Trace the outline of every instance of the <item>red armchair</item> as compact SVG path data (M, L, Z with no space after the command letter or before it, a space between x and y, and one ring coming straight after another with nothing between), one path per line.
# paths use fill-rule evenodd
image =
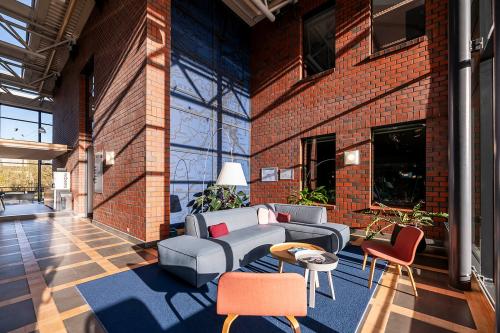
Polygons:
M374 241L364 241L361 246L364 252L363 269L364 271L365 269L368 256L372 256L370 275L368 283L368 288L371 288L377 259L381 259L386 260L395 264L398 270L399 276L401 273L401 266L404 266L407 270L414 291L414 295L418 296L417 290L410 265L412 265L415 257L417 247L424 235L423 231L415 227L409 226L402 229L397 236L394 246L386 243L382 243Z

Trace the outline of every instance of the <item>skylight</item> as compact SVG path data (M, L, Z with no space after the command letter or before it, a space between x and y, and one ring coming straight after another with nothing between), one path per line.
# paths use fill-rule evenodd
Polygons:
M22 65L20 62L7 59L8 58L0 57L0 73L3 74L11 76L16 76L11 72L13 72L19 76L22 76Z
M27 6L32 7L33 3L33 1L31 0L17 0L17 2L21 3Z
M1 18L8 22L0 21L0 40L7 43L23 48L25 48L25 45L23 45L23 41L27 45L27 32L20 28L13 26L15 25L23 27L26 27L26 23L22 22L4 14L1 14ZM16 37L17 34L20 37L22 41L19 41Z

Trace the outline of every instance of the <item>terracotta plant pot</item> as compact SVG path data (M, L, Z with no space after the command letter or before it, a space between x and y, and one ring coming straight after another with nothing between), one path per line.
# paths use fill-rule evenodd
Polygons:
M402 227L399 225L395 225L395 226L391 235L391 244L394 245L396 240L397 236L403 227ZM426 240L425 235L420 242L417 248L417 253L421 253L425 251L426 247Z

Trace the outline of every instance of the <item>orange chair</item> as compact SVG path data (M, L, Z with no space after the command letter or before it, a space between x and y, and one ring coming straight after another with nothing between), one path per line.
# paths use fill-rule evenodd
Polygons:
M401 266L406 267L414 292L415 296L418 296L417 289L410 266L414 260L417 247L424 235L423 231L415 227L409 226L401 229L397 237L394 246L386 243L382 243L374 241L364 241L361 246L364 252L363 268L361 269L365 270L366 263L368 255L372 256L370 276L368 284L368 288L371 288L377 259L383 259L396 264L398 270L398 274L401 275Z
M219 280L217 299L217 313L221 315L227 315L222 332L228 333L231 325L236 318L241 315L248 316L285 316L290 323L292 328L295 333L300 333L300 325L294 316L306 316L307 312L306 285L304 277L295 273L258 273L236 272L229 272L222 275Z

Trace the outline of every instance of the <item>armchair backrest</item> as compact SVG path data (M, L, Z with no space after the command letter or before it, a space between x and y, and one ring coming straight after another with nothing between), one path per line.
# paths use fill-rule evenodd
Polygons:
M397 236L394 246L394 250L399 256L401 260L411 263L413 263L418 245L424 236L424 232L420 229L412 226L407 226L402 229Z

